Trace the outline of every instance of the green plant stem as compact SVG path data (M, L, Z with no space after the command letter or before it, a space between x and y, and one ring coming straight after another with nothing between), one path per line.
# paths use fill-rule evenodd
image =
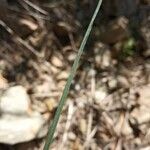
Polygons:
M72 69L71 67L71 72L68 78L62 95L57 109L52 123L49 128L47 138L45 143L44 150L49 150L49 148L52 142L53 142L53 138L58 122L59 119L64 105L66 101L67 95L68 95L71 83L75 75L76 71L77 70L81 55L82 55L83 51L88 39L93 26L94 21L100 9L101 3L102 5L102 0L99 0L99 1L96 8L91 20L84 37L80 47L77 55L73 64Z

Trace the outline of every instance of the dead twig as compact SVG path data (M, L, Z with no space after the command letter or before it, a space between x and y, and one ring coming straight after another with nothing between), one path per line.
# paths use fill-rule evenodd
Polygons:
M70 101L69 105L68 112L67 120L64 133L63 136L62 142L59 149L61 149L65 146L64 145L67 141L67 139L68 131L71 125L71 119L73 115L73 114L75 111L75 109L73 105L73 102Z
M31 2L27 0L23 0L25 3L34 9L41 13L45 15L48 15L48 12L39 7Z

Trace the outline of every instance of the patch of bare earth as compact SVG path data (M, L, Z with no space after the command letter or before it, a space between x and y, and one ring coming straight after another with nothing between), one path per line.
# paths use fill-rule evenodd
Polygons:
M123 149L128 150L150 150L150 76L149 45L150 41L149 34L150 34L148 25L150 16L145 13L149 8L149 3L145 0L137 1L135 10L126 13L121 10L118 5L112 8L107 1L103 7L103 18L107 18L102 22L102 26L97 20L91 39L82 57L80 65L74 80L73 80L68 100L65 106L60 119L52 146L52 150L62 149L67 150L81 150L85 149L98 150L119 150ZM6 3L0 6L0 95L11 87L18 85L23 86L26 90L31 102L30 109L39 113L42 117L47 119L46 125L52 120L69 73L72 64L75 58L80 43L82 38L81 31L84 25L81 20L85 17L89 18L88 12L89 5L93 9L95 5L92 1L79 2L81 1L49 3L46 1L30 1L25 0ZM12 149L19 150L42 149L43 147L47 129L44 128L42 138L37 138L13 145L5 144L0 144L0 149ZM134 46L135 54L124 56L124 43L133 36L131 31L137 31L138 28L140 37L137 38ZM139 19L131 15L136 10L140 10ZM137 24L132 23L135 18ZM140 18L141 24L138 23Z

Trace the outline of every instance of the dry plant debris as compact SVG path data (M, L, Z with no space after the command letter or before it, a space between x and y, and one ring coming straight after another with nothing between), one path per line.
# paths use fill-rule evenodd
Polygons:
M149 55L150 49L149 12L149 2L146 0L137 0L133 2L129 0L115 0L113 5L107 0L103 3L103 11L96 22L93 34L80 63L80 67L72 84L68 102L64 109L55 137L51 150L63 149L80 150L85 149L98 150L103 149L120 150L118 149L133 150L146 150L150 149L150 113L149 109L150 101L150 97L149 93L150 89L150 66ZM11 1L1 0L0 13L0 98L10 88L20 85L25 89L30 100L30 108L39 114L39 116L47 120L51 120L57 107L58 101L69 73L71 65L76 55L82 36L84 32L84 28L87 24L90 16L95 7L95 2L88 0L82 1L76 0L68 1L52 2L35 0ZM40 150L43 146L43 139L37 139L37 137L32 137L33 140L22 144L18 141L17 145L8 145L13 143L1 144L0 149L16 149L14 150L31 149ZM130 38L134 38L135 42L131 48L124 50L124 45L130 41ZM46 129L44 122L41 131L44 136ZM25 115L21 117L25 121Z

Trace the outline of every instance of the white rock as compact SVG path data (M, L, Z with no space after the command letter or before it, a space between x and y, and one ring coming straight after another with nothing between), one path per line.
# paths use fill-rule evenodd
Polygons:
M96 103L101 103L102 100L107 96L107 92L103 89L98 89L100 90L95 91L95 99Z
M7 113L20 114L27 113L27 112L29 109L30 101L29 97L26 92L26 89L24 87L20 86L13 86L15 87L11 87L7 90L6 91L0 98L0 111L3 113Z
M0 109L1 113L0 120L0 143L11 144L15 144L32 140L36 138L45 136L47 130L43 129L45 128L44 124L46 123L46 119L41 115L37 112L33 111L31 111L29 107L30 107L30 100L25 89L21 86L13 86L15 87L10 87L0 98ZM29 111L29 109L30 110L30 114Z
M2 115L0 119L0 143L11 144L15 144L32 140L32 139L37 138L39 133L42 128L45 121L40 114L35 114L31 116L14 116L7 114L6 115Z

